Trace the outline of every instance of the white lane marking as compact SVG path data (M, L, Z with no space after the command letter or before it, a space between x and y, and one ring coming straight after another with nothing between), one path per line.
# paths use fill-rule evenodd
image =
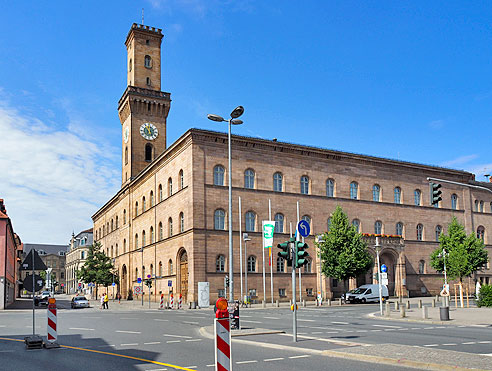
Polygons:
M290 356L289 359L305 358L310 357L310 355L301 355L297 356Z
M280 360L284 360L284 358L280 358L282 357L278 358L274 358L268 359L264 359L264 362L276 361Z
M69 330L75 330L90 331L94 331L94 329L90 328L69 328Z
M426 345L423 346L427 347L434 347L439 345L437 344L430 344Z
M313 326L308 328L313 329L320 329L325 330L329 329L329 328L325 326L326 327L321 327Z
M255 360L251 360L247 361L237 361L236 364L245 364L252 363L256 363L259 361Z
M198 322L192 322L186 321L182 321L182 323L189 324L197 325L200 323Z
M156 321L160 321L165 322L170 321L166 319L153 319Z
M435 328L433 327L427 327L423 328L424 330L433 329Z
M191 336L177 335L167 334L163 334L163 336L172 337L179 338L192 339L192 337Z
M489 327L489 325L474 324L472 325L468 325L471 327L479 327L483 328L485 327Z
M407 328L402 328L397 330L401 331L406 331L410 329Z
M193 342L202 341L202 339L189 339L184 341L188 342Z
M246 318L251 318L252 316L245 315L241 315L241 317Z
M454 346L458 344L455 343L446 343L441 345L445 346Z
M421 328L417 327L415 327L410 329L414 330L418 330Z
M114 332L122 333L137 334L141 334L141 332L135 331L121 330L117 330Z
M169 370L166 368L160 368L158 369L149 369L144 371L165 371Z
M208 364L210 365L206 365L206 367L215 367L215 364Z
M124 317L120 318L120 320L135 320L138 318L134 317Z
M104 347L115 347L115 345L100 345L102 346L97 346L101 348Z
M297 321L313 322L317 322L315 320L305 319L299 319L298 317Z
M242 322L253 323L261 323L263 322L248 320L242 320Z
M469 345L476 344L476 342L472 341L470 342L464 342L461 344L465 345Z
M435 329L442 329L446 328L446 326L436 326Z
M5 353L14 352L14 350L0 350L0 353Z
M385 325L371 325L375 327L391 328L399 328L397 329L403 328L399 326Z
M187 366L184 368L188 368L193 369L198 367L196 366Z
M460 325L456 327L463 328L467 326L464 325Z
M340 332L337 331L328 331L324 333L331 334L336 334Z
M480 341L477 343L484 344L488 344L492 342L490 341Z
M310 334L321 334L324 332L320 331L315 331L317 332L313 332Z
M5 328L3 327L7 327L4 325L0 325L0 327Z
M265 319L271 319L278 320L281 318L275 317L262 317Z
M176 340L172 341L166 341L166 343L178 343L182 341L179 340Z
M88 317L83 317L81 318L88 319L100 319L103 317L93 316L86 316Z
M340 324L347 325L350 323L346 322L342 322L332 321L331 323L336 324Z
M156 342L150 342L142 343L145 345L153 345L162 343L158 341Z
M376 330L369 330L372 332L380 332L383 330L379 329L374 329Z
M492 357L492 353L488 354L482 354L480 355Z
M126 344L120 344L120 346L138 346L138 343L128 343Z
M394 331L398 329L396 329L384 329L384 331Z

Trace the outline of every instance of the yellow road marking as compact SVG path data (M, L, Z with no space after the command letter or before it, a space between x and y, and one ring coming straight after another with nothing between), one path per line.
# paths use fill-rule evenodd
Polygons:
M181 370L190 371L195 371L195 370L171 364L150 360L131 356L120 354L89 349L83 348L64 345L60 345L60 347L71 349L84 351L102 354L115 356L130 359L136 360L149 363L170 367ZM6 338L0 337L0 340L16 341L20 342L24 342L24 340L18 339Z

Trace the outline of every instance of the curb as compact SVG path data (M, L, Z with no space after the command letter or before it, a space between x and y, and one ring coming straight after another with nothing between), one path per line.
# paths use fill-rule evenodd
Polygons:
M415 319L406 317L404 318L381 317L380 317L378 312L374 312L364 315L368 318L370 318L378 320L385 320L401 322L414 322L428 324L450 325L456 325L460 323L454 322L452 322L457 320L450 319L450 321L441 321L431 320Z

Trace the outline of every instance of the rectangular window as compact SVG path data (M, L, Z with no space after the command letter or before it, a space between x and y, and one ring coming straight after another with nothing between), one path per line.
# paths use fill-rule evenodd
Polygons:
M313 296L313 288L306 288L306 292L307 296Z
M257 297L257 294L256 289L249 289L249 293L250 297Z
M338 280L336 279L332 279L332 287L338 287Z
M279 296L282 297L286 297L286 289L284 288L279 288Z

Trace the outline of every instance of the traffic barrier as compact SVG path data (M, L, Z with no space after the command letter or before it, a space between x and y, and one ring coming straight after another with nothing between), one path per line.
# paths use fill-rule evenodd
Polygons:
M174 298L172 293L170 296L170 309L174 309Z
M182 294L180 294L179 297L178 309L182 309Z
M57 348L60 346L57 342L57 315L56 302L55 298L48 298L47 317L47 341L45 344L45 348Z
M160 303L159 309L163 309L164 307L164 296L165 295L161 294Z
M229 318L216 318L214 327L215 331L215 362L217 371L232 371L231 341L230 322Z

